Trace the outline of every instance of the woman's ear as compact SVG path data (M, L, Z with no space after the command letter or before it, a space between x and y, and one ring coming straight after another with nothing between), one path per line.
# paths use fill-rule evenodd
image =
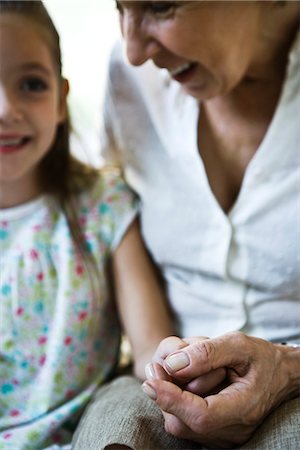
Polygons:
M69 83L67 79L63 78L62 78L60 90L59 109L59 121L62 122L66 119L68 111L67 110L67 97L69 93Z

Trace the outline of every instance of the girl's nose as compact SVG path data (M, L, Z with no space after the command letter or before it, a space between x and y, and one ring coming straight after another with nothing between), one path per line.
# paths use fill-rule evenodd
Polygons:
M14 101L13 96L8 94L7 90L0 86L0 123L11 123L18 122L22 120L23 116L16 102Z
M136 14L130 11L124 13L121 22L121 30L125 42L127 58L130 64L137 66L141 65L149 59L152 59L160 50L159 42L149 32L147 24L143 23L143 18Z

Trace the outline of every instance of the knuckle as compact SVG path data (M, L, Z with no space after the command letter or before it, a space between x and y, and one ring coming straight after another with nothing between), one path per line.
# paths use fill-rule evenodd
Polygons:
M260 411L257 404L257 407L252 410L247 412L246 414L242 415L242 422L245 427L249 428L253 428L257 427L260 422L261 422L263 417L264 417L264 411L262 410Z
M165 422L164 427L166 432L171 434L175 436L176 437L181 437L184 431L184 428L181 422L174 416L167 416L169 417L165 418Z
M179 404L178 398L174 396L170 393L165 392L163 398L160 399L159 405L162 409L168 413L172 413L177 411L178 409L178 402Z
M234 341L238 341L245 342L248 340L248 337L243 333L239 331L233 331L235 332L228 333L228 337L229 335Z
M207 339L209 340L204 340L193 345L193 352L198 360L199 358L204 361L209 363L211 365L208 367L209 371L213 369L212 365L214 360L215 353L216 351L214 343L211 340Z
M250 353L253 346L252 345L252 338L239 331L234 331L236 332L228 333L228 335L227 335L231 341L233 346L236 348L240 349L240 351L244 351L245 352L245 356L249 356L249 351Z
M191 423L191 426L190 426L193 431L199 435L206 434L212 429L212 421L210 417L206 414L198 414Z

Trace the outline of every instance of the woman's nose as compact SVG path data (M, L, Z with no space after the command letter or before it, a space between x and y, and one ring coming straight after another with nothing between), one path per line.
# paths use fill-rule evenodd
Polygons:
M0 86L0 122L3 123L8 123L19 122L22 118L23 117L21 112L20 109L15 101L14 102L13 96L8 93L6 89Z
M124 12L121 22L121 29L124 41L125 41L126 53L129 63L135 66L141 65L149 59L151 59L159 52L160 48L159 42L153 37L149 31L147 24L143 23L143 19L140 19L138 15L130 12L126 13Z

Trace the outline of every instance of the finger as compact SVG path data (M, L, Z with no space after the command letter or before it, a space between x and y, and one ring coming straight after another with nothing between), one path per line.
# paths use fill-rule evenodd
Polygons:
M167 381L172 381L172 377L168 374L160 364L156 363L150 363L146 365L145 370L146 379L150 380L159 379Z
M176 417L188 428L199 436L206 436L218 430L233 426L241 422L242 411L246 409L245 401L241 401L241 396L237 395L237 389L230 386L226 388L218 394L203 398L192 393L184 390L172 383L160 380L145 381L142 386L145 393L157 403L161 410Z
M233 386L229 386L216 395L214 395L204 398L182 390L177 386L169 382L158 380L146 382L148 394L157 404L163 412L165 417L165 428L171 433L178 437L186 438L206 444L210 447L212 446L220 448L232 448L232 445L238 444L244 442L249 438L260 421L253 421L253 417L248 421L245 422L245 417L249 416L247 413L248 406L253 400L253 392L244 392L239 396L239 390L248 389L241 383L237 383Z
M192 379L221 367L233 367L238 371L240 375L244 375L248 369L248 362L251 355L252 347L252 339L240 333L229 333L218 338L210 339L205 339L199 340L166 357L164 364L165 371L172 376L176 375L188 379Z
M197 337L191 337L182 339L176 336L169 336L161 341L156 350L153 357L153 361L158 363L162 365L164 360L168 355L188 346L189 345L198 342L199 340L208 339L208 337L199 336Z
M226 369L220 368L196 378L189 382L184 385L184 389L198 395L204 396L212 392L216 392L221 389L222 384L226 379Z
M197 434L192 432L190 428L185 425L179 418L171 414L170 414L163 411L162 412L164 419L164 427L167 432L179 438L184 439L192 440L196 442L199 438Z
M215 370L208 374L203 375L187 383L184 383L184 389L188 391L193 392L194 394L203 396L209 393L216 392L221 389L223 383L226 378L226 370L222 368ZM159 364L155 363L150 363L146 365L145 370L146 379L151 380L159 379L172 382L178 384L178 380L172 378ZM179 385L183 386L183 382L179 382ZM220 388L217 390L218 386Z
M143 383L142 388L149 397L156 402L163 412L176 417L188 428L192 431L198 430L198 425L199 417L207 415L207 402L202 398L180 388L174 384L167 381L159 380L151 380Z
M163 365L163 362L168 355L187 346L190 343L188 343L181 339L175 336L171 336L162 340L158 346L156 350L152 359L152 361L161 364L159 365Z
M188 344L193 344L199 342L201 340L205 340L210 338L206 336L198 336L194 337L190 337L181 339Z

